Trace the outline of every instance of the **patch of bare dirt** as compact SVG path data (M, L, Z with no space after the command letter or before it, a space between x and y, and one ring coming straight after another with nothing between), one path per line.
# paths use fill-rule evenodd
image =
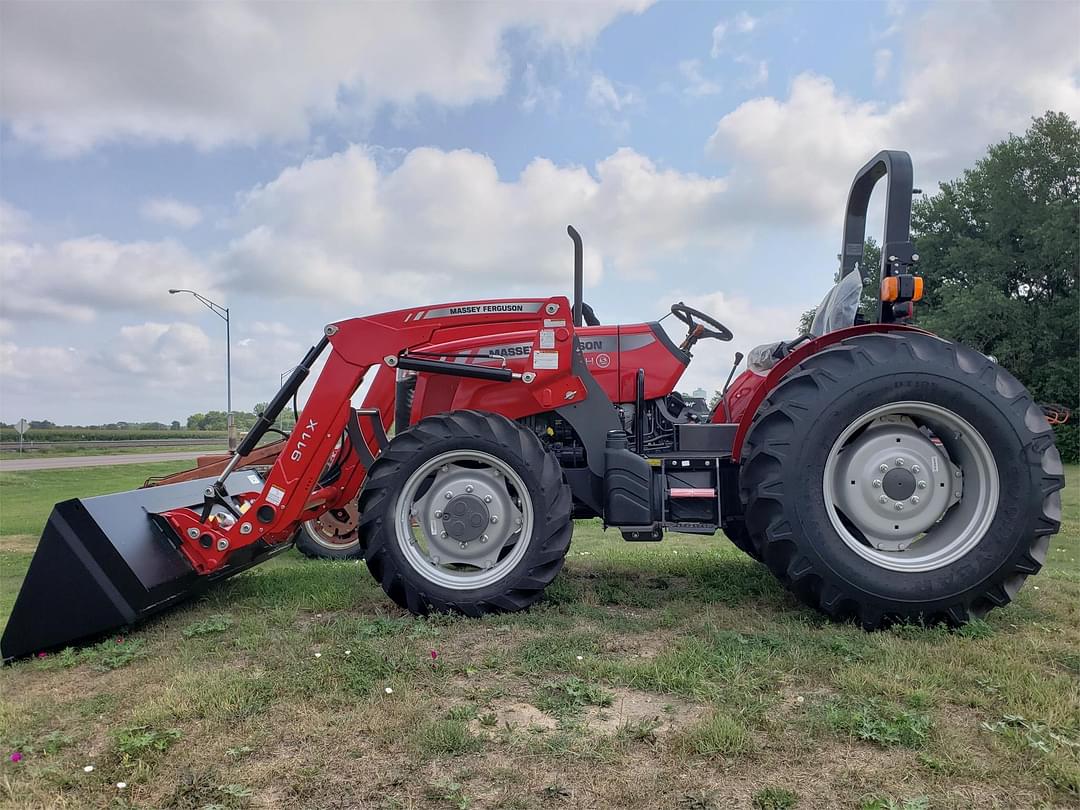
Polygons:
M503 702L494 706L489 712L485 713L485 723L476 718L470 722L470 728L474 734L482 734L486 731L504 728L515 730L539 729L548 730L556 728L557 723L556 719L546 714L530 704L525 702ZM489 719L493 714L494 722Z
M0 551L15 553L31 553L35 551L39 541L38 537L34 535L8 535L0 537Z
M634 635L620 635L611 637L604 641L601 648L603 653L616 654L630 658L651 659L672 648L675 643L675 638L671 632L661 631L655 631Z
M627 689L614 689L614 699L609 707L590 707L586 713L586 728L596 733L606 734L615 733L621 728L648 730L653 735L667 734L701 718L705 712L705 707L688 703L671 696L663 696Z

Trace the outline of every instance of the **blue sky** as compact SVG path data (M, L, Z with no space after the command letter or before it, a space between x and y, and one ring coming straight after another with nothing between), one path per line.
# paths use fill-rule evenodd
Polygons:
M59 422L171 419L224 405L223 329L210 313L165 291L189 285L230 306L234 317L234 400L242 408L271 396L280 371L292 366L328 320L409 305L570 289L570 247L563 226L574 222L585 236L589 300L605 322L653 320L681 297L715 314L737 333L734 344L702 346L682 388L722 383L732 350L793 334L798 314L825 294L835 267L843 200L853 172L880 148L906 148L914 155L917 183L929 191L970 164L991 144L1049 108L1079 114L1078 6L1073 3L659 3L616 0L583 4L4 4L0 9L0 419L47 418Z

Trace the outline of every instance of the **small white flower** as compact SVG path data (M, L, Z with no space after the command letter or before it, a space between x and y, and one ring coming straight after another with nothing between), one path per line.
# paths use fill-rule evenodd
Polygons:
M796 701L799 705L800 704L804 703L805 698L804 697L800 695L801 696L797 696Z
M125 782L117 782L116 785L117 789L122 790L126 789L127 785Z
M85 765L83 769L85 773L89 773L94 770L94 766L92 765Z
M385 691L386 694L393 694L393 689L390 687L386 687L384 691Z
M1034 588L1034 590L1039 590L1039 586L1033 586Z
M320 653L322 652L318 652L314 653L314 655L315 658L320 658L322 654Z
M576 658L577 661L583 661L583 656L581 655L577 655Z
M351 650L345 650L344 653L347 656L351 655Z
M322 618L322 614L321 613L317 613L319 614L316 614L316 618Z

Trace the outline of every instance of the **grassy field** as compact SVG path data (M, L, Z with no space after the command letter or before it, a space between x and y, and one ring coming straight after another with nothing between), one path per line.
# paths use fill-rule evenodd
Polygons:
M579 523L566 567L541 605L526 613L479 620L411 618L388 601L360 563L312 563L291 551L128 635L7 667L0 674L0 802L14 807L213 808L752 808L1060 808L1080 806L1080 514L1079 469L1069 467L1063 532L1052 540L1048 564L1011 605L958 632L906 626L875 634L826 622L788 597L765 571L723 540L672 536L659 545L627 545L592 522ZM172 465L6 474L0 478L0 617L6 614L53 499L128 487Z

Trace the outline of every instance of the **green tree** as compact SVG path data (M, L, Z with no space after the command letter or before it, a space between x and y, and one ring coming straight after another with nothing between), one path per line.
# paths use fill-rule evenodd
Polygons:
M1080 395L1080 308L1077 293L1078 250L1080 243L1080 128L1067 114L1051 112L1034 120L1024 136L1013 136L989 148L987 156L956 180L942 184L938 193L915 202L912 220L915 244L921 260L917 270L925 280L925 297L917 307L918 325L993 356L1021 380L1039 402L1058 402L1076 409ZM1059 433L1059 446L1066 458L1077 458L1075 424Z

